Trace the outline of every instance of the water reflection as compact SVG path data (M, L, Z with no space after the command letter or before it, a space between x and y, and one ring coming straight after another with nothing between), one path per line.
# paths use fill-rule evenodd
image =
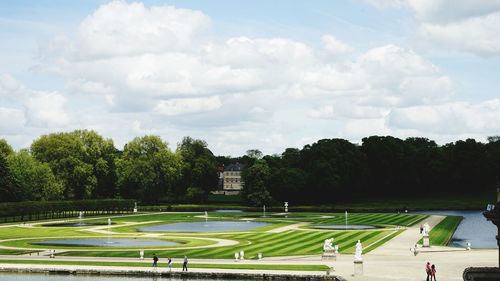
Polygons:
M449 244L449 246L462 247L466 247L467 242L471 243L473 248L497 248L497 243L495 238L497 230L497 228L483 216L482 211L471 211L449 210L443 211L430 211L418 212L422 214L433 215L445 215L462 216L464 218L458 227Z
M100 280L105 281L159 281L163 280L178 281L217 281L213 279L203 279L171 278L164 278L156 276L144 277L122 276L110 276L88 275L73 275L41 274L36 274L14 273L0 273L0 281L96 281Z

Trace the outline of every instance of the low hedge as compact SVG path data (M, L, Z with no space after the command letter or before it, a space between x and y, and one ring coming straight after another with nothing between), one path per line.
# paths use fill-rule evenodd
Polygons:
M22 221L36 219L43 219L75 216L81 211L87 214L93 215L115 213L132 212L134 207L134 200L114 199L104 199L100 200L86 200L64 201L32 201L16 202L0 203L0 220L6 221Z

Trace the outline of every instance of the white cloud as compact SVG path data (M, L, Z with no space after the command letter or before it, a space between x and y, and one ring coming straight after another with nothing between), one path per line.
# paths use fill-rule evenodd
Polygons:
M115 1L102 6L84 20L80 26L79 35L81 47L78 51L84 51L82 55L87 55L99 57L104 56L129 55L140 54L145 52L158 53L169 51L183 51L190 48L195 37L205 29L210 23L210 18L198 11L176 8L169 6L159 6L147 8L141 3L127 3L123 1Z
M0 98L4 95L5 101L9 101L9 107L2 108L4 116L8 112L12 113L12 118L16 118L15 124L21 128L27 124L34 127L55 127L60 128L65 125L69 124L70 120L69 115L66 111L66 99L61 93L55 92L34 91L26 87L10 75L5 74L0 76ZM4 101L0 99L0 107ZM19 109L24 108L24 111Z
M496 56L500 55L500 29L497 27L500 26L500 12L496 12L482 17L474 17L455 22L446 23L444 24L422 23L417 30L417 35L420 40L426 40L422 43L427 45L431 44L448 49L453 49L472 53L484 56Z
M18 109L0 107L0 131L2 135L9 135L22 133L23 130L26 123L26 118L23 111Z
M460 134L464 133L485 134L491 134L500 131L500 123L494 121L500 116L500 100L494 99L477 104L473 104L462 102L451 102L440 105L424 106L419 106L394 109L390 114L388 120L390 126L403 129L412 129L439 134Z
M347 44L335 38L334 36L330 35L323 35L321 39L324 45L324 47L328 53L334 56L344 55L352 52L354 49Z
M218 96L203 98L196 98L176 99L160 101L158 105L154 108L154 112L158 114L165 115L177 115L181 114L202 112L211 111L217 109L221 107L221 102Z
M35 92L25 99L27 100L23 103L27 109L27 114L29 117L30 124L37 126L46 126L59 128L69 124L70 119L64 108L66 102L66 98L60 94L54 93Z
M398 7L396 8L406 7L412 10L415 14L415 19L417 20L416 35L416 41L418 45L433 49L438 48L467 52L483 56L496 56L500 55L500 18L500 0L367 0L367 2L379 8Z
M166 6L146 7L142 4L115 1L100 7L83 21L74 36L58 36L52 41L42 43L39 69L59 75L65 81L66 89L59 91L37 91L29 89L8 75L0 76L0 108L20 114L16 126L23 127L32 139L45 132L81 128L94 129L106 136L114 138L118 147L140 134L159 134L171 143L176 143L185 135L206 139L216 153L238 155L250 148L259 148L268 153L281 152L285 147L301 145L323 137L342 137L352 140L372 134L419 135L434 134L437 130L425 128L434 122L445 123L451 118L441 114L449 107L458 108L448 115L463 114L468 118L476 111L488 112L487 105L454 105L454 83L434 64L411 49L391 44L356 50L331 35L321 37L323 45L316 47L300 41L287 38L253 38L246 36L215 38L205 31L212 20L202 12ZM495 131L496 127L484 125L491 115L479 114L470 125L448 131L451 136L462 133ZM413 116L423 115L421 120Z

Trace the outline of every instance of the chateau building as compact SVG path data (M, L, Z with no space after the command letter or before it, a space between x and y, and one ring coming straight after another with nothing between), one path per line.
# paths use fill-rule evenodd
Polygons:
M235 164L230 164L226 166L223 165L219 167L219 181L217 190L211 192L212 194L235 195L239 193L243 187L244 183L241 178L242 170L244 166L238 163L233 163Z

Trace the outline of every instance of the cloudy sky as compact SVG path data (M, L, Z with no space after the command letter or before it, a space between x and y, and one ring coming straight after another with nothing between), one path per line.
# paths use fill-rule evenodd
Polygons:
M52 132L79 129L93 129L114 140L118 149L134 137L149 134L160 135L174 147L186 135L206 140L215 154L239 156L248 149L257 148L266 153L280 153L287 147L301 147L322 138L344 138L356 143L368 135L425 136L442 144L469 137L484 141L487 136L500 134L500 0L392 0L298 1L280 0L244 1L218 0L146 1L142 2L89 0L85 1L0 1L0 138L5 138L17 149L28 146L38 136Z

